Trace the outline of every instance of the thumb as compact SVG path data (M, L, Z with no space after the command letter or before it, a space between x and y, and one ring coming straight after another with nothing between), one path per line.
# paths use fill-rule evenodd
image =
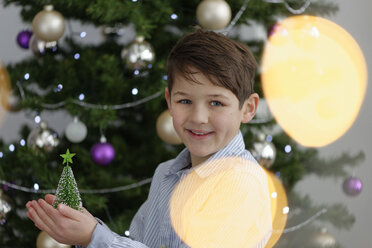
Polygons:
M81 212L70 207L62 203L61 202L58 206L58 211L63 215L66 217L76 220L80 220L82 214Z

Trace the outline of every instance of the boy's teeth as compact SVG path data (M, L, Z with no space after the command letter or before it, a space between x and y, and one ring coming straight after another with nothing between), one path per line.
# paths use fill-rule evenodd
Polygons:
M206 133L201 133L193 131L191 131L195 134L200 135L204 135Z

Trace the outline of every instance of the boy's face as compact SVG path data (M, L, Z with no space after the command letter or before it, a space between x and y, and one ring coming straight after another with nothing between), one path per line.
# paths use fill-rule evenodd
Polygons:
M241 123L245 123L251 120L255 113L258 101L258 94L253 94L246 100L241 109L239 107L239 102L236 96L228 89L214 85L210 82L208 78L198 71L193 75L198 83L190 81L181 76L176 75L171 93L166 89L165 95L171 115L172 115L174 128L181 139L190 152L193 165L194 166L204 161L228 144L238 133Z

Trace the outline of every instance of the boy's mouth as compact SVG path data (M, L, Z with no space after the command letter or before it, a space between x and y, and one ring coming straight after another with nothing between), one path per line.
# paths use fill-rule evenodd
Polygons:
M188 132L194 136L200 136L198 137L206 136L214 132L210 131L206 131L194 130L187 129Z

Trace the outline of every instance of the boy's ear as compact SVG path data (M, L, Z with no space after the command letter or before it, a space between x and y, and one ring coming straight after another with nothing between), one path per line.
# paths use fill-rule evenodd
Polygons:
M247 123L252 120L255 115L257 109L259 98L258 94L256 93L254 93L250 95L248 99L246 99L242 107L243 111L242 115L242 119L241 122L243 123Z
M168 89L168 87L166 87L165 90L165 97L168 107L168 109L171 115L172 115L171 104L171 98L170 93Z

